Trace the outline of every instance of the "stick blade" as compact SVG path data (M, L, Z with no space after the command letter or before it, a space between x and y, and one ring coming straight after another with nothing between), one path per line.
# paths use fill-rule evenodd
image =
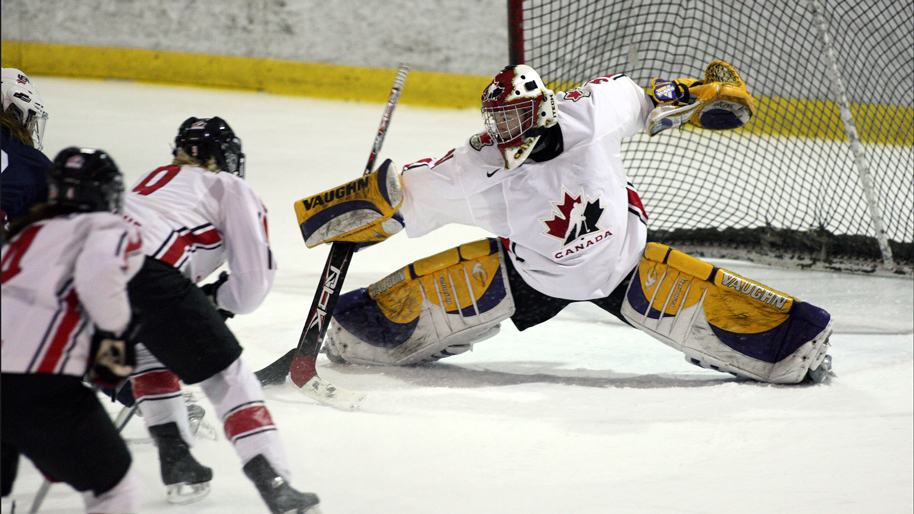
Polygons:
M321 378L316 372L316 357L309 355L298 353L293 357L289 372L289 383L304 395L321 403L343 410L357 410L366 396L364 394L346 390L335 385Z
M285 383L294 357L296 353L296 349L294 348L269 365L260 370L256 371L255 374L263 386L274 385L281 385Z
M321 403L342 410L353 411L359 409L366 396L362 393L354 392L339 387L323 379L316 375L310 379L301 387L296 386L290 381L291 385L304 395Z

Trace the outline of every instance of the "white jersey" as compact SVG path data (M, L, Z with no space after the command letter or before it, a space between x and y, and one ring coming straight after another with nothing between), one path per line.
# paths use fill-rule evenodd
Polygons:
M555 95L564 149L558 156L544 162L527 161L515 169L506 172L501 154L486 133L474 135L466 144L435 160L428 159L406 167L402 174L405 197L401 210L409 237L418 237L451 222L480 227L502 238L518 272L529 285L548 296L574 300L588 300L608 296L635 266L646 244L646 213L632 184L628 181L621 157L621 140L641 131L654 106L642 89L624 75L611 75L593 80L576 89Z
M216 173L192 166L169 165L157 169L140 178L125 198L124 213L127 219L137 224L142 232L146 255L174 266L195 283L204 279L227 261L231 278L217 290L217 302L220 307L239 314L251 313L262 303L272 286L276 267L268 242L266 209L257 195L241 178L229 173Z
M91 342L96 327L120 335L129 324L131 313L126 284L140 268L144 259L140 233L119 216L108 212L95 212L56 217L31 224L18 233L2 248L2 372L7 373L40 373L72 375L82 377L87 371Z

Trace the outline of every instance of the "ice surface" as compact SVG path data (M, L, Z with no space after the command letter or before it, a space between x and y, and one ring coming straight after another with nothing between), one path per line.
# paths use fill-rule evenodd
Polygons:
M829 310L837 320L832 342L837 380L816 387L785 387L746 382L687 364L679 353L586 304L571 306L554 320L519 334L508 322L497 337L477 345L474 351L426 368L384 369L333 366L322 357L318 369L325 378L368 395L360 412L344 412L316 404L289 388L267 388L268 404L289 453L296 487L321 495L324 514L691 513L910 513L914 507L914 286L912 280L781 269L735 261L713 262ZM270 210L270 236L279 267L275 288L258 311L228 322L245 346L244 360L255 370L271 362L297 342L328 249L308 250L301 240L292 207L293 201L352 179L363 171L383 106L188 88L34 77L50 110L45 149L50 157L69 144L102 148L110 153L131 182L142 173L168 162L175 128L188 116L223 116L243 140L250 182ZM144 486L141 513L267 513L207 403L207 420L218 428L219 440L199 439L193 453L216 472L209 497L187 507L167 505L154 448L138 418L124 430ZM381 154L400 164L442 154L482 127L478 111L442 111L398 106ZM410 261L485 235L474 229L449 227L415 241L401 235L356 255L344 288L365 286ZM2 512L26 512L42 478L25 460L11 497L3 500ZM67 485L53 485L41 513L82 513L81 499Z

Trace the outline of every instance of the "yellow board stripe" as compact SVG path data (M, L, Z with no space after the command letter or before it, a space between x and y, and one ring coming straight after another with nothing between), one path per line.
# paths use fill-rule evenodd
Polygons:
M747 125L740 129L755 134L801 137L846 141L846 137L838 106L834 102L818 100L804 100L770 97L758 97L756 114ZM863 143L901 145L910 146L914 145L914 131L910 130L914 122L914 108L899 106L850 103L850 108L859 138Z
M20 68L28 74L82 78L135 80L141 82L260 91L277 94L378 103L386 102L395 70L356 67L255 58L195 54L137 49L113 48L2 41L2 66ZM755 134L845 141L846 137L838 108L833 102L771 97L756 97L757 113L746 126L735 130ZM400 99L403 104L437 108L478 109L482 91L490 81L490 77L413 71ZM914 108L900 106L850 103L859 138L866 143L914 146ZM562 84L557 90L572 89L572 84Z
M124 79L144 82L259 91L283 95L305 96L328 99L386 103L395 74L395 70L367 68L255 58L206 55L137 49L96 47L2 41L2 66L18 68L30 75L104 79ZM403 104L442 108L479 108L481 93L492 78L419 71L412 71L400 99Z

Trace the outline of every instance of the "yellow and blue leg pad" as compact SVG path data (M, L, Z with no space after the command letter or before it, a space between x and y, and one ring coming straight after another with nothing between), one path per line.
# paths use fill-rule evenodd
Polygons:
M631 281L622 309L623 316L636 327L686 354L686 360L700 366L766 382L779 383L799 383L805 378L809 369L815 370L825 357L831 328L831 317L825 310L661 244L649 243Z
M500 322L514 314L514 305L502 259L501 246L496 239L486 239L463 245L417 261L398 270L370 286L341 295L335 310L325 346L331 359L360 364L402 365L433 361L470 350L473 344L497 334Z

